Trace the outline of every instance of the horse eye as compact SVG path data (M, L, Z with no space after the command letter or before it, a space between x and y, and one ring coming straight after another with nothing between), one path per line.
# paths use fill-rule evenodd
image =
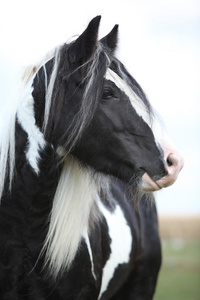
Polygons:
M106 88L107 89L104 89L102 97L104 99L109 99L113 97L113 93L110 89Z
M118 97L115 97L113 91L111 89L107 88L105 88L103 92L102 99L106 100L109 99L115 99Z

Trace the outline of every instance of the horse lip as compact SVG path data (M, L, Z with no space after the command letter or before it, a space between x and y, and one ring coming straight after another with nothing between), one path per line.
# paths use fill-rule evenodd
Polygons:
M143 191L148 192L152 192L157 191L161 189L163 188L157 183L157 182L152 179L154 178L151 178L149 174L146 171L142 177L142 183L141 188L142 186Z
M167 175L168 175L168 172L166 168L165 169L161 174L157 175L153 175L153 176L148 173L148 171L144 170L146 169L141 167L140 169L140 173L141 177L145 174L147 174L151 179L152 180L155 182L159 181L161 179Z
M164 176L160 175L156 175L152 177L151 177L154 182L155 182L162 178Z
M164 171L159 175L155 175L150 178L154 179L152 180L157 183L157 181L158 181L164 177L164 176L168 175L168 171L166 170Z

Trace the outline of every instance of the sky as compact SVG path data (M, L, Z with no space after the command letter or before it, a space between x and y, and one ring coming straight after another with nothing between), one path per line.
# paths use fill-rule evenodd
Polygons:
M109 32L115 24L119 24L119 30L120 34L117 55L145 91L150 101L162 118L166 130L185 159L185 166L177 181L174 185L156 193L158 210L161 215L188 215L200 214L200 181L199 177L200 165L200 120L199 115L200 109L200 0L106 0L95 1L91 0L78 1L58 0L0 0L0 113L13 97L17 84L17 80L22 70L26 65L33 64L42 58L45 53L60 43L68 41L72 37L82 33L90 20L97 15L102 15L99 37L101 38Z

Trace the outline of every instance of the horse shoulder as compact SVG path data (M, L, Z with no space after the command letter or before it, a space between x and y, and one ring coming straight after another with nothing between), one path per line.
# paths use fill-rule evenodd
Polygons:
M106 258L102 266L102 272L101 287L98 299L108 299L117 292L124 283L128 277L130 273L133 268L134 262L134 258L136 247L136 238L135 230L137 230L137 224L134 226L131 220L131 216L134 211L129 214L129 208L126 204L122 205L118 199L122 197L123 193L123 189L117 186L118 194L117 199L114 193L110 192L109 199L104 199L103 201L99 201L98 206L101 213L103 217L101 222L103 222L102 232L102 236L104 236L103 247L103 253L106 253Z
M156 206L146 207L146 196L142 197L137 210L129 197L124 187L124 184L118 181L111 184L111 194L112 199L109 199L109 204L104 202L100 204L100 209L104 217L104 221L106 224L107 234L109 238L109 254L103 267L102 274L101 288L98 299L109 299L114 295L118 295L119 299L133 299L133 297L145 297L143 299L151 299L154 292L161 261L161 254L160 243L158 231Z

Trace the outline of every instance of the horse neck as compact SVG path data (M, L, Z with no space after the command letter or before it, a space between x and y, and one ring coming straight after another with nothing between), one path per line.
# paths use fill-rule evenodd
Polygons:
M44 141L43 147L40 147L41 143L36 140L31 142L32 137L28 136L28 135L21 126L18 121L16 121L15 136L15 164L14 177L12 181L12 186L10 194L17 198L17 191L20 185L20 193L26 193L27 203L34 197L42 199L42 195L49 195L49 198L53 198L59 178L61 171L61 167L58 163L58 159L57 154L51 145Z
M93 222L97 221L99 217L95 203L99 196L99 191L103 184L103 189L108 182L102 176L98 176L94 181L94 175L91 170L82 168L79 163L72 157L68 155L63 159L62 163L58 164L59 156L58 150L46 141L42 132L35 119L35 106L33 88L31 81L19 106L16 116L16 141L15 145L16 151L16 174L13 181L13 186L11 196L11 203L19 203L19 207L23 209L19 215L23 219L24 212L29 211L30 218L26 218L29 223L33 220L32 211L38 212L34 218L35 222L46 224L48 225L40 237L41 241L40 245L44 244L43 250L46 255L46 261L53 274L58 274L62 268L68 268L73 260L81 240Z
M36 197L41 198L42 194L54 195L59 178L61 169L58 165L58 160L56 152L52 146L48 143L46 141L43 134L36 123L35 116L35 108L34 110L35 100L33 97L33 77L28 83L20 98L20 102L17 109L15 117L15 126L13 129L15 138L10 141L11 145L15 149L14 154L15 158L13 162L10 162L10 169L14 169L14 178L9 178L12 183L11 198L13 197L17 200L19 192L20 194L26 193L27 203L31 203L31 199ZM8 190L8 185L6 181L4 190ZM54 198L52 196L48 198Z
M26 210L39 212L37 215L38 223L48 224L45 233L41 233L41 241L40 245L44 244L43 250L46 254L46 263L54 275L59 273L61 269L70 267L77 251L81 240L88 231L93 223L97 221L99 217L96 205L96 201L99 197L99 191L103 183L106 187L107 182L102 176L98 176L94 181L94 175L91 170L82 168L79 162L70 155L66 156L59 164L59 158L63 151L55 150L53 146L44 141L40 131L33 133L35 128L29 124L29 129L27 125L25 132L25 122L20 117L20 113L18 113L18 121L16 125L16 177L13 182L12 197L15 202L20 202L20 206ZM38 133L36 140L32 138ZM21 206L22 198L24 202Z
M23 181L24 185L18 198L22 199L21 194L26 195L26 207L32 210L37 210L43 212L36 215L41 219L37 222L48 224L47 232L41 233L41 237L43 246L42 253L46 253L46 264L54 277L63 269L69 268L77 252L81 240L87 233L94 222L98 221L99 217L96 202L99 197L99 191L103 182L102 178L92 179L93 175L91 170L82 168L79 162L70 155L66 156L60 164L58 164L58 154L63 151L55 151L51 144L46 144L42 152L40 150L40 161L38 165L39 169L38 173L33 168L28 160L25 153L16 164L18 169L16 173L20 173L18 180ZM18 129L19 135L25 139L27 138L22 129ZM16 199L15 189L19 189L16 184L13 189L14 198ZM22 152L19 146L16 152L17 156ZM21 147L26 143L23 140Z

